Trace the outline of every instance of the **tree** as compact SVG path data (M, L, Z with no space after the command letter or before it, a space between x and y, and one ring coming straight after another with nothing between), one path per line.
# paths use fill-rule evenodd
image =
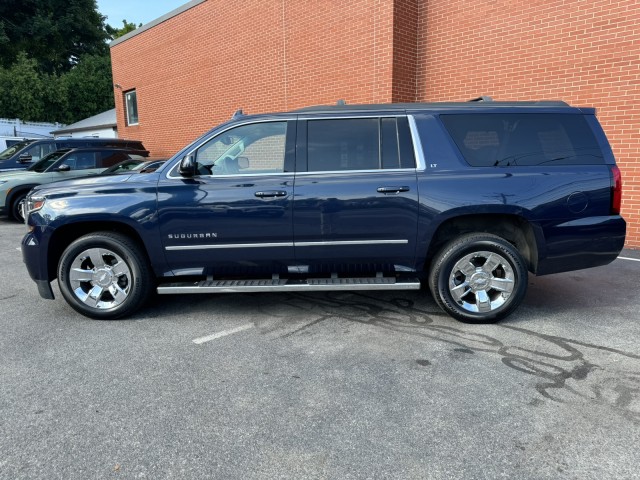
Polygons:
M98 12L96 0L1 0L0 5L0 64L6 68L16 62L20 52L28 52L29 56L36 61L40 71L47 73L62 73L70 70L84 55L108 55L108 47L106 41L109 37L104 24L105 17Z
M66 123L75 122L114 107L114 98L110 56L91 55L83 57L79 63L70 71L60 78L62 89L67 92L67 114Z
M25 53L20 53L15 63L9 69L0 69L0 82L2 95L0 95L0 111L3 117L16 118L27 120L39 120L44 113L44 98L45 86L44 77L39 74L36 61L27 57Z
M142 23L136 26L134 23L128 23L125 18L122 22L124 27L118 28L113 27L107 24L105 28L111 39L114 40L142 26Z

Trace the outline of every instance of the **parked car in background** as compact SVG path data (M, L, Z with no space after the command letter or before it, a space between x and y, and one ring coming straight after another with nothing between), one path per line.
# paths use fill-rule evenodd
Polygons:
M166 159L150 160L144 161L142 160L130 159L119 163L101 172L101 175L134 173L150 173L154 171L167 161Z
M4 152L8 148L18 143L23 142L27 140L34 140L39 139L42 137L36 138L21 137L9 136L0 136L0 152Z
M141 162L147 152L143 151L119 148L78 148L74 149L61 149L47 155L42 159L27 169L4 172L0 172L0 214L5 214L12 218L22 221L23 217L21 205L28 192L35 186L43 184L82 176L98 174L107 168L125 160L134 158L137 162Z
M118 163L108 168L100 173L100 175L122 174L131 173L134 168L144 163L144 160L140 159L129 158Z
M39 161L48 154L63 148L103 147L120 148L126 148L139 151L140 152L145 151L144 157L148 155L141 141L133 140L106 138L60 138L56 139L48 138L50 139L26 140L19 142L0 152L0 172L4 171L25 169Z

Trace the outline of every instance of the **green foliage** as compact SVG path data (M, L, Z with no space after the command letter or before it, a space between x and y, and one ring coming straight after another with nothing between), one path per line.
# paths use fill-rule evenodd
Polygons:
M112 40L114 40L142 26L142 23L136 26L134 23L130 23L122 19L123 27L119 28L112 27L111 25L106 25L106 30Z
M115 28L105 24L105 17L98 12L96 0L0 0L0 118L19 118L26 121L40 121L72 123L114 107L114 103L110 57L107 41L123 35L138 27L124 20L122 28Z
M37 63L40 71L48 73L60 73L68 71L85 55L108 55L108 47L105 41L109 38L105 28L104 17L97 11L96 0L1 0L0 5L0 64L6 68L16 62L21 52L27 52Z
M85 57L69 72L61 78L62 88L67 92L69 119L66 123L74 122L96 114L114 107L114 100L110 56L90 55Z

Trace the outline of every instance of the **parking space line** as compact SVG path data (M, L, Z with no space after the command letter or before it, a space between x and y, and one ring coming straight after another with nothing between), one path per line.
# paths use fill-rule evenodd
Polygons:
M640 259L631 258L627 257L616 257L619 259L633 261L640 262Z
M198 338L191 341L196 344L200 344L208 342L213 340L240 332L254 327L254 324L247 324L236 328L223 331L210 335Z

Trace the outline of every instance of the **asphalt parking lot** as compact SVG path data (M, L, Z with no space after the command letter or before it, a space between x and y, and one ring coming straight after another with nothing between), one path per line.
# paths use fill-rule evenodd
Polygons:
M131 319L107 322L89 320L72 311L62 300L42 301L24 269L18 247L25 227L0 218L0 479L174 478L267 479L483 479L623 479L640 478L640 251L626 251L610 266L546 277L531 277L526 301L515 314L498 325L464 325L441 313L427 292L264 294L161 296Z

